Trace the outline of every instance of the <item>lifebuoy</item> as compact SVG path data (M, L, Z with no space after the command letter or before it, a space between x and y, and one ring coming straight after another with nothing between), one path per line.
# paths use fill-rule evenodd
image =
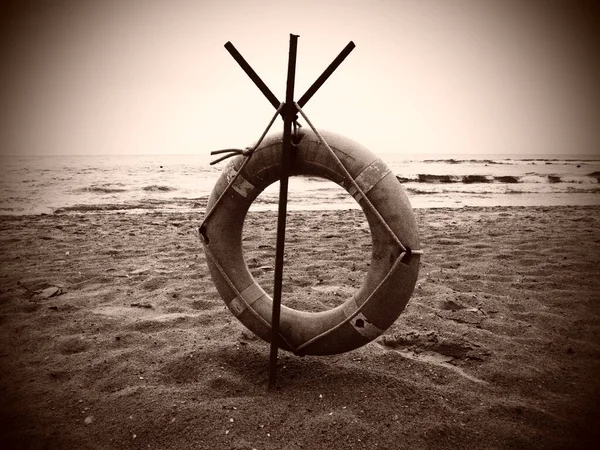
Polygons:
M355 197L365 214L369 224L372 237L372 256L369 270L361 286L351 298L335 308L322 312L297 311L282 304L278 347L298 354L322 355L342 353L358 348L379 336L396 320L405 307L413 291L418 274L420 256L417 224L407 196L395 176L380 159L362 146L348 139L332 133L319 132L335 155L334 156L313 131L300 130L293 149L291 175L305 175L325 178L339 184ZM218 180L207 204L207 217L200 230L210 272L217 289L232 313L250 330L267 342L271 339L272 298L258 285L247 267L242 250L242 230L245 217L251 204L267 186L279 180L281 166L282 134L269 136L257 147L249 161L241 155L232 159Z

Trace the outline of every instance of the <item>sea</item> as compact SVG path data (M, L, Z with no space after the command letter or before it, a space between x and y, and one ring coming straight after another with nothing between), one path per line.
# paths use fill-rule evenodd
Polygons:
M48 156L0 156L0 215L121 213L176 212L204 212L207 199L227 162L212 166L210 152L199 154L174 155ZM413 208L458 208L472 206L521 206L600 205L600 155L547 155L531 157L512 155L412 155L399 153L378 155L389 167L405 188ZM335 183L313 177L291 177L289 185L288 210L330 210L358 208L354 199ZM267 188L255 201L250 210L277 210L279 187L276 183Z

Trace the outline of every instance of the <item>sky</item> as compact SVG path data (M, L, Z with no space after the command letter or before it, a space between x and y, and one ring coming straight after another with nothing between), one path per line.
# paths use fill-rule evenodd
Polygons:
M303 109L316 127L343 134L377 153L438 154L600 154L600 1L588 0L347 0L290 2L253 0L101 0L9 1L0 2L0 154L28 155L204 154L222 148L244 148L258 139L275 110L223 47L230 40L280 100L284 100L290 33L299 35L295 99L299 98L350 40L357 46ZM283 123L279 119L271 130L280 132Z

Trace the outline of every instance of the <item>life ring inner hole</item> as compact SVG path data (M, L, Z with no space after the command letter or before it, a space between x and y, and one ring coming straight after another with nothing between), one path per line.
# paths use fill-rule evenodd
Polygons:
M347 301L361 285L369 269L372 251L372 242L368 222L364 213L347 191L332 181L315 177L294 176L290 178L288 195L291 199L303 197L319 191L318 186L310 191L306 190L306 183L313 183L322 186L324 190L338 198L338 193L354 203L341 208L333 201L329 204L321 205L321 209L299 210L288 207L286 230L282 299L284 306L300 311L317 312L329 310ZM271 206L255 210L251 207L245 218L242 233L242 247L246 265L258 284L272 297L273 291L276 246L278 181L260 193L253 204Z

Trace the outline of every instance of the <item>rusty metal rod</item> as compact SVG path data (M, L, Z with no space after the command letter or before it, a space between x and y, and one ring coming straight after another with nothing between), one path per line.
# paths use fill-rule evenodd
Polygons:
M229 40L224 46L231 55L266 97L271 104L272 104L275 109L279 108L281 102L277 98L243 57ZM283 111L282 113L281 112L283 118Z
M269 376L269 388L273 390L276 386L278 349L279 323L280 319L285 237L288 188L288 180L291 160L292 142L292 125L296 115L296 109L294 105L294 93L297 47L298 36L290 34L289 52L285 106L283 110L284 123L282 153L282 159L278 213L277 235L275 265L273 301L271 327L270 359Z
M308 101L325 82L329 77L345 59L355 47L355 45L351 40L347 45L334 60L325 70L321 75L311 86L301 98L297 102L300 107L303 107Z

